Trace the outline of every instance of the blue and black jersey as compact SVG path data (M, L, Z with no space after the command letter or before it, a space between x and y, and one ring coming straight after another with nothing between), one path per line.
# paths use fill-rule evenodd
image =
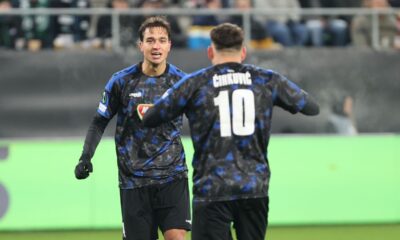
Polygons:
M165 94L145 116L145 124L149 126L156 125L148 122L163 122L185 113L189 121L194 149L193 164L194 171L193 180L194 201L219 201L263 197L268 196L268 190L270 175L267 153L267 149L270 135L272 111L275 105L293 113L301 111L307 102L307 93L300 88L293 82L276 72L251 65L235 63L225 63L206 68L188 75L182 79L170 89Z
M163 93L185 75L181 70L171 64L167 64L166 71L161 75L157 77L150 77L141 72L141 64L137 64L125 69L114 74L108 82L97 110L98 113L105 118L110 119L117 114L117 123L115 135L116 149L118 161L119 177L119 184L121 189L128 189L168 182L176 178L187 177L187 170L183 148L180 138L180 131L182 127L182 117L180 116L156 128L145 128L137 112L138 104L150 104L160 99Z

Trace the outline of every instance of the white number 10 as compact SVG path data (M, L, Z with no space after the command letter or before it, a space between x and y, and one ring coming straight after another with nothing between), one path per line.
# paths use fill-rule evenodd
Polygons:
M219 93L218 97L214 98L214 104L219 107L220 123L220 132L222 137L228 137L232 135L232 131L234 135L244 136L251 135L254 131L255 127L254 123L255 119L255 112L254 95L252 91L247 89L237 89L232 92L232 121L230 115L229 92L226 90Z

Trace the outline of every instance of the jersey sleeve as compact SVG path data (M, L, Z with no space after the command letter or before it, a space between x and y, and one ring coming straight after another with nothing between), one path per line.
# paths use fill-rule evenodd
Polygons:
M181 115L185 112L185 108L192 94L193 90L190 86L189 82L190 78L186 76L176 83L164 93L162 97L157 101L155 103L153 107L148 110L144 116L143 121L145 126L150 127L154 127L166 122L170 121Z
M102 97L99 103L97 111L100 115L108 119L111 119L118 111L119 106L120 102L121 88L120 79L118 78L112 77L108 82L102 95Z
M273 94L274 98L274 105L279 106L288 111L294 114L302 110L306 104L308 94L296 84L285 77L279 74L275 73L274 79L276 84Z

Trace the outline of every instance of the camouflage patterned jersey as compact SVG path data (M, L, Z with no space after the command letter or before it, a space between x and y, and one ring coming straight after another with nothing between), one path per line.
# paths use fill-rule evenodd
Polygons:
M185 74L173 65L167 64L166 70L161 76L155 77L151 77L147 76L141 72L141 64L137 64L125 69L114 74L109 81L105 88L102 99L99 105L97 112L105 118L110 119L117 113L117 124L115 137L119 174L119 184L121 189L127 189L163 183L170 181L176 178L187 177L187 170L183 148L180 138L180 131L182 127L182 117L180 116L171 121L156 128L145 128L137 111L141 104L150 104L159 99L163 93Z
M194 201L219 201L263 197L268 196L268 188L270 176L270 170L267 155L267 147L269 141L273 106L277 105L292 113L298 112L305 106L307 99L307 94L295 84L276 72L249 65L234 63L226 63L203 69L186 76L165 93L151 111L158 114L153 118L160 122L166 121L184 112L189 120L194 148L193 166L194 170L193 183ZM146 114L146 125L148 119Z

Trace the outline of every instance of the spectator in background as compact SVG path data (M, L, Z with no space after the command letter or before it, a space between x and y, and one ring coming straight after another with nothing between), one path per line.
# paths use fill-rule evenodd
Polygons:
M0 15L0 47L10 48L11 49L18 48L17 44L18 40L21 36L21 20L20 16L8 15ZM0 11L6 11L11 9L15 7L12 2L11 0L0 0Z
M223 21L222 19L221 19L217 16L213 14L209 15L195 15L193 18L192 25L197 26L205 26L212 27L217 25ZM221 0L204 0L204 4L199 3L198 8L202 8L212 10L220 9L222 8L222 4Z
M188 47L191 49L205 49L211 44L211 40L209 34L212 28L225 20L227 20L213 14L212 14L210 15L194 15L192 21L192 25L188 31ZM211 10L222 9L222 4L221 0L204 0L204 2L198 2L197 0L196 8L203 8Z
M169 15L165 17L168 19L166 20L170 23L171 29L171 40L173 43L175 48L182 48L186 47L187 38L186 34L181 28L178 20L175 16ZM140 3L139 7L143 9L164 9L169 7L169 6L166 1L167 0L144 0ZM141 22L145 20L146 16L141 16L138 20L138 22Z
M148 16L142 16L122 15L119 20L120 28L120 46L125 49L134 47L134 43L138 40L138 36L135 34L138 32L140 25ZM107 4L107 8L120 9L129 9L132 5L134 8L151 9L160 9L168 7L165 0L145 0L135 1L134 5L127 0L109 0ZM108 49L111 49L112 29L112 25L111 16L105 15L100 18L97 24L97 38L95 42L95 47L104 47ZM177 19L173 16L167 16L167 20L170 24L172 33L171 40L176 48L186 47L186 35L182 30Z
M358 133L354 118L353 110L353 106L354 102L352 97L350 95L346 95L335 102L332 106L331 113L328 118L327 129L327 133L336 133L346 135L355 135Z
M342 15L332 15L326 18L331 21L332 19L336 20L343 20L345 24L344 39L341 38L341 32L335 32L335 28L329 28L327 43L328 46L343 46L347 45L351 43L351 39L350 28L353 17L352 15ZM322 3L322 7L327 8L362 8L362 0L349 0L345 1L339 0L320 0ZM336 33L337 37L334 37ZM340 28L337 29L340 30Z
M388 0L388 1L390 5L391 6L395 8L400 8L400 0Z
M354 17L353 22L351 28L352 39L355 46L372 46L373 42L372 41L372 20L370 16L362 15L358 15ZM379 46L386 48L391 47L395 47L397 31L397 21L395 16L391 15L379 15ZM363 3L364 7L371 8L382 9L390 7L387 0L364 0Z
M272 38L267 31L263 24L254 18L252 15L250 19L251 31L251 36L250 47L257 49L269 49L273 48L274 49L279 48L279 45L274 42ZM251 0L235 0L233 8L244 10L253 8ZM243 18L240 14L232 17L228 21L239 26L243 29Z
M266 29L271 35L275 41L285 46L303 46L306 44L308 37L308 32L306 27L300 20L300 15L296 12L301 8L297 0L255 0L254 6L258 9L290 9L293 11L289 14L271 15L266 18L266 20L264 16L261 17L266 24Z
M58 15L52 15L52 26L55 37L53 44L56 49L70 48L74 47L76 42L87 40L87 33L89 29L90 25L90 16L85 16L65 14ZM51 0L49 6L52 8L89 8L90 4L89 0Z
M135 34L139 28L139 24L143 21L136 21L135 16L125 15L121 15L119 19L120 33L120 46L125 49L130 47L134 47L135 42L138 38ZM95 47L103 47L107 49L111 49L112 43L112 20L110 15L105 15L100 17L97 24L97 40L100 40L95 42ZM128 0L109 0L106 6L109 8L116 9L120 10L129 9L130 7Z
M89 15L77 15L73 18L75 18L73 29L74 33L74 41L76 42L80 42L88 40L88 33L90 26L91 16ZM74 0L74 2L73 7L78 8L91 8L91 0Z
M306 24L307 28L309 32L310 40L309 42L311 46L321 47L324 46L345 46L349 40L348 27L350 19L345 20L334 16L322 16L313 15L309 16L303 16L303 19ZM340 5L339 1L329 0L331 1L315 0L298 0L302 8L326 8L330 7L333 8L346 7L350 6L356 2L352 1L342 1L340 2L344 3ZM342 5L345 3L342 2L346 2L350 5Z
M52 28L51 29L50 16L48 15L22 15L22 33L24 40L24 45L28 50L35 51L39 50L43 48L52 48L53 39L55 35ZM49 0L19 0L18 6L22 9L37 8L45 8L49 7Z

